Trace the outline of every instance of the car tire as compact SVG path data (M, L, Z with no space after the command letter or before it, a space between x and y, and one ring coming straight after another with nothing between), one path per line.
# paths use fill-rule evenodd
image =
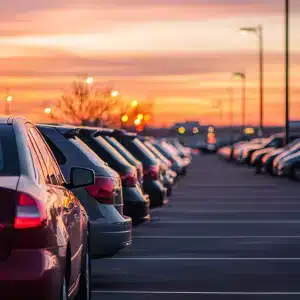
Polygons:
M68 292L67 283L66 276L64 276L63 281L61 287L60 296L60 300L68 300Z
M91 298L91 260L89 242L89 236L86 244L84 256L82 266L80 278L79 289L78 294L75 299L78 300L90 300Z
M255 167L255 172L256 174L260 174L261 173L261 169L260 165L256 164Z
M296 181L300 181L300 167L293 167L291 170L291 179Z

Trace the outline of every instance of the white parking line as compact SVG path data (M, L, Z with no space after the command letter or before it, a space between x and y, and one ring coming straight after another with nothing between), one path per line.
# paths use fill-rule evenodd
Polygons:
M241 295L251 295L264 296L275 295L273 296L282 295L300 295L300 292L200 292L194 291L196 292L186 291L149 291L123 290L94 290L91 292L95 293L104 294L154 294L161 295L165 294L192 295Z
M106 260L121 260L128 261L161 261L300 261L300 257L113 257L109 258L106 258Z
M152 223L161 224L300 224L300 220L178 220L174 221L170 220L153 220Z
M292 236L293 235L289 236L133 236L133 239L300 239L300 236L296 235Z

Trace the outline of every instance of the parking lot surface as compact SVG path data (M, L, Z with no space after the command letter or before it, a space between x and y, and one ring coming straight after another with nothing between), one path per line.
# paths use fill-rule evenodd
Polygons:
M245 166L238 166L221 160L212 154L195 157L186 177L181 180L174 189L174 193L166 207L157 209L152 212L152 221L134 228L132 247L109 259L95 260L92 265L93 269L93 299L105 299L109 300L122 299L126 300L149 299L175 300L188 299L270 299L275 300L300 299L300 183L263 175L254 175L254 171Z

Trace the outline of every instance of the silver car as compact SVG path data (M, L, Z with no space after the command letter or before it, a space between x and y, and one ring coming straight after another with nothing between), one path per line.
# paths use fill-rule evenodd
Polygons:
M45 138L56 158L65 177L68 181L69 174L72 167L83 167L93 169L96 175L95 184L90 187L71 190L81 202L87 212L89 217L91 236L91 252L93 257L111 256L120 250L130 245L132 241L132 219L123 215L123 199L121 181L119 175L114 171L77 137L72 126L63 126L37 125L38 128Z

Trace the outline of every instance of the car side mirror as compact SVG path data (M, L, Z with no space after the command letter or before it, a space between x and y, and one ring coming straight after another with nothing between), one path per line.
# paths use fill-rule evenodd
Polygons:
M93 170L85 168L73 167L72 166L70 173L70 182L68 186L69 189L83 187L93 185L95 182L95 174Z

